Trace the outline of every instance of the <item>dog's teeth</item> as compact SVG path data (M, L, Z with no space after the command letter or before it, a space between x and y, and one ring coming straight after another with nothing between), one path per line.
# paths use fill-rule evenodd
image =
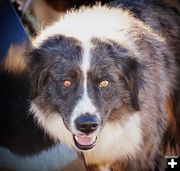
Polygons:
M78 141L78 137L76 136L75 135L75 140Z
M96 137L94 135L93 140L94 142L96 138Z

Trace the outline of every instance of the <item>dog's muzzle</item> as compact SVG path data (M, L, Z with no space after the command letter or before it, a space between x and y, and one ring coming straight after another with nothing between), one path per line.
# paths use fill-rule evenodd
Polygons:
M80 116L75 120L75 124L76 128L80 133L80 135L73 135L73 137L76 147L82 150L87 150L93 148L96 144L97 137L94 135L93 134L97 129L99 127L99 123L100 123L96 115L85 114Z

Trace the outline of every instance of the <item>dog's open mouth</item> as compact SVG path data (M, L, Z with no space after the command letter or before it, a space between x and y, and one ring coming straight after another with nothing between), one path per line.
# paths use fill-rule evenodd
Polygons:
M80 149L81 150L88 150L93 148L96 144L97 137L95 136L84 136L86 135L79 136L73 135L73 137L76 147Z

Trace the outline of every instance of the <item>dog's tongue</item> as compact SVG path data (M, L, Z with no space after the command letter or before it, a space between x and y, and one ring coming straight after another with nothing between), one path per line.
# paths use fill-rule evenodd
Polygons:
M91 136L75 136L76 141L81 145L92 145L95 141L95 137Z

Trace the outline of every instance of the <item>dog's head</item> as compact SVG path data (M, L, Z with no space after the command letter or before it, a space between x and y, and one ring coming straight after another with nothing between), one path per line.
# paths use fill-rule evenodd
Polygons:
M80 15L76 17L70 15L70 16L48 28L38 37L29 53L29 58L30 78L32 83L31 88L31 108L38 121L53 137L58 138L62 141L83 150L92 149L95 145L99 134L102 130L105 124L117 120L120 122L125 119L134 112L140 110L138 92L142 85L142 72L143 66L136 57L137 54L130 48L131 42L126 44L124 30L116 30L109 24L117 24L115 20L113 23L111 17L109 21L103 21L99 24L95 19L91 21L79 19ZM90 27L101 27L101 32L97 29L90 34L89 22L95 23L99 25ZM66 20L72 16L72 21L70 20L68 25ZM83 31L77 30L84 26ZM94 10L91 15L94 16ZM71 31L67 32L68 28ZM108 20L106 16L103 17Z

